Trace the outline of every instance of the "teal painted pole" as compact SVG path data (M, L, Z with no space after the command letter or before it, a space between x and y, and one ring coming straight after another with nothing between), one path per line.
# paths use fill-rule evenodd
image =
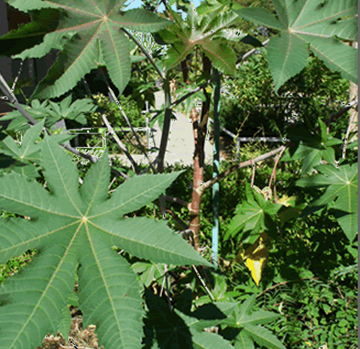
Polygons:
M220 115L220 75L214 81L214 121L213 126L214 134L213 157L213 178L219 174L220 148L220 123L219 119ZM212 249L213 263L216 268L218 267L218 247L219 225L219 181L213 185L212 189L213 209L213 216L212 239ZM219 73L216 68L213 69L215 75Z

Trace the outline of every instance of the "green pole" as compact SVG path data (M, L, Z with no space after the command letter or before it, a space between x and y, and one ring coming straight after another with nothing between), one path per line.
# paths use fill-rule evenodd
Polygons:
M220 113L220 75L214 81L214 120L213 127L214 133L213 156L213 178L219 174L220 148L220 123L219 119ZM212 253L214 266L217 268L218 266L218 246L219 224L219 181L213 185L212 189L213 207L213 216L212 239ZM214 68L214 75L218 74L217 68Z

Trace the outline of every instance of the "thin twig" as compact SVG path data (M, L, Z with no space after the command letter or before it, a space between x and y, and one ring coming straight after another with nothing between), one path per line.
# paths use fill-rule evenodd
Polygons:
M274 178L274 192L275 202L278 202L277 194L276 189L276 169L280 159L286 149L285 147L276 157L275 163L272 172L269 183L269 188L271 189L272 178L273 180Z
M117 176L115 176L111 182L108 188L109 191L111 187L117 178Z
M146 168L141 172L140 173L139 175L141 175L146 173L153 167L149 166ZM155 165L159 163L158 162L161 160L157 157L151 164L151 165Z
M109 91L112 97L115 101L124 118L134 135L141 149L141 150L148 161L149 163L149 165L154 172L155 174L155 170L153 166L145 148L141 142L137 134L133 128L129 120L121 106L120 103L116 97L109 85L108 87Z
M164 196L165 201L168 201L180 204L188 208L189 210L189 205L191 204L181 199L176 197Z
M12 86L11 91L12 92L14 92L16 85L17 82L19 78L23 67L23 62L25 62L21 60L20 62L20 66L17 77L15 79Z
M125 119L125 121L129 124L128 118L121 107L120 102L119 102L111 88L110 84L104 72L105 68L103 66L100 70L100 72L107 87L109 92L108 95L109 93L110 102L114 101L117 105L119 109L122 113ZM120 129L124 134L124 136L129 143L130 145L131 143L130 137L127 134L123 129L121 125L119 125ZM130 123L130 127L134 134L135 134L134 129L133 131L132 127Z
M329 118L325 121L326 126L329 126L332 122L336 120L350 109L359 103L357 98L355 98L344 107L342 108L337 112L331 114ZM317 132L319 130L319 126L315 128L315 132Z
M85 78L86 77L82 77L82 81L86 90L87 93L90 99L93 99L93 96L88 84Z
M254 48L252 49L243 55L236 63L236 68L238 68L241 64L241 62L245 60L247 58L253 54L258 50L260 49L258 48ZM262 45L264 46L268 44L270 40L270 38L261 43L263 44Z
M168 213L182 226L184 230L187 230L189 227L190 226L186 223L172 211L173 210L167 208L166 211Z
M222 76L222 73L220 71L219 73L210 78L205 82L200 85L196 88L188 93L182 97L171 103L171 107L174 108L179 104L181 103L189 97L198 92L204 88L217 78L217 77Z
M211 292L206 285L200 274L195 266L196 265L192 265L192 268L194 271L199 280L205 289L209 296L212 300L213 301L215 301L216 300L212 293Z
M168 303L169 309L172 313L173 310L171 302L172 300L169 285L169 277L167 264L164 264L165 276L166 294L167 301Z
M134 173L138 173L139 171L139 169L135 161L129 152L127 148L120 140L113 129L106 117L105 114L102 114L102 118L106 126L116 142L120 148L125 154L131 163L133 168Z

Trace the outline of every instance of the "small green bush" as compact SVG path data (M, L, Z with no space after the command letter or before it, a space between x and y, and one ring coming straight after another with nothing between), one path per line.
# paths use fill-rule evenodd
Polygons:
M349 82L341 78L340 73L331 71L317 58L311 55L308 59L308 66L282 86L277 96L275 95L272 77L266 59L266 51L261 54L251 56L248 61L241 66L234 78L225 79L224 84L232 87L228 91L231 95L226 93L222 95L220 118L223 127L242 137L267 137L271 136L284 137L286 131L287 119L294 115L305 122L309 129L313 128L319 115L325 121L331 113L338 111L342 107L342 103L348 103L348 97ZM336 137L341 139L341 133L344 129L344 124L347 120L346 113L333 130L336 132Z
M99 127L105 125L100 114L105 114L109 122L113 128L124 127L128 128L129 127L121 111L115 102L110 102L109 98L100 93L93 96L97 104L101 109L96 112L91 114L87 117L88 125L91 127ZM125 114L128 118L130 122L133 127L145 127L145 118L141 111L138 107L136 102L130 96L126 97L122 94L119 99L120 104Z

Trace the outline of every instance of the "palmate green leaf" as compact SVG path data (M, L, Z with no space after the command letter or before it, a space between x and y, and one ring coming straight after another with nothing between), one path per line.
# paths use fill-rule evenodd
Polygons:
M331 164L335 164L335 152L332 146L337 145L343 142L327 133L327 129L325 123L319 118L320 134L313 134L306 130L303 134L304 137L302 141L301 139L295 135L301 135L305 128L299 128L291 131L295 133L294 142L299 141L296 150L292 155L287 151L281 161L286 161L300 159L304 159L302 165L302 173L304 175L311 171L315 166L319 164L322 159ZM293 140L292 136L289 136L291 140Z
M267 216L271 216L276 214L282 205L266 201L264 197L253 190L251 190L247 196L247 201L242 203L236 208L235 215L229 225L225 238L226 239L230 236L235 236L242 228L242 234L248 231L252 232L243 242L252 244L257 239L260 232L267 229L265 222ZM248 191L250 186L247 183Z
M45 127L49 128L57 122L61 118L58 116L50 114L47 108L49 102L46 99L42 104L37 100L31 101L31 106L20 104L36 121L39 121L46 117L45 123ZM21 130L25 130L29 128L28 121L17 109L8 113L0 119L3 120L12 120L12 122L8 125L7 130L13 130L17 131ZM13 106L10 102L9 105Z
M71 104L72 99L72 95L70 95L59 103L55 103L49 100L49 106L46 108L49 114L55 117L61 117L61 119L65 119L74 120L79 123L84 125L88 122L85 117L85 113L90 113L95 112L98 106L94 105L92 100L88 98L80 99L77 100Z
M61 18L56 29L45 36L43 44L38 45L31 55L49 52L53 45L59 45L59 40L69 33L77 33L70 39L66 40L64 47L56 62L50 69L47 75L36 88L31 98L52 98L57 97L72 89L81 78L95 68L101 65L105 65L112 81L121 94L130 80L131 66L129 40L120 28L130 29L137 31L151 33L163 28L171 22L154 14L141 9L130 10L126 12L120 11L126 0L110 1L104 1L100 0L80 2L65 0L52 0L48 1L34 0L16 0L9 3L14 7L22 11L50 8L65 11L66 15Z
M179 316L181 316L190 328L192 330L200 331L200 332L206 328L209 328L220 324L227 319L227 316L231 314L238 306L237 302L215 302L201 305L200 307L190 314L186 314L192 316L187 319L187 321L184 317L185 314L178 312Z
M24 50L22 53L12 56L13 60L18 58L24 60L28 58L40 58L49 53L53 49L59 50L63 50L65 44L75 36L77 32L60 33L62 32L54 32L45 36L43 42L38 44L31 48Z
M253 308L255 303L256 297L257 296L253 295L248 298L240 305L238 305L230 315L222 323L225 325L233 327L239 327L240 322L248 315L251 313L252 308Z
M252 295L232 312L232 314L222 323L225 325L236 328L243 328L236 339L235 348L245 348L243 344L252 342L248 337L266 348L279 348L283 349L285 348L275 336L269 331L258 325L261 324L268 323L278 318L281 315L265 311L258 311L251 314L251 311L254 306L256 298L256 295Z
M39 121L46 117L45 126L49 128L57 122L62 119L74 120L84 126L87 122L85 117L85 113L90 113L96 111L97 107L93 103L91 99L86 98L77 100L71 104L72 96L71 94L58 104L51 101L45 100L42 104L36 99L31 101L31 107L26 105L21 105L25 110L38 121ZM1 120L13 120L6 129L8 130L25 130L29 128L28 121L17 109L4 116ZM73 138L71 137L65 140Z
M205 332L195 332L192 336L193 344L193 348L196 349L215 349L222 348L227 349L231 349L235 348L230 344L230 342L226 340L221 336L217 334L213 333Z
M231 12L225 13L215 13L211 16L199 16L193 2L188 7L187 22L180 25L177 22L163 30L159 31L159 35L165 42L173 44L167 52L165 64L168 70L174 68L198 47L210 59L218 70L226 74L234 74L235 70L236 56L233 50L224 44L224 40L225 34L221 33L225 28L233 24L236 19L238 19L237 15ZM215 40L215 34L219 34L218 40ZM243 38L240 35L239 39ZM170 32L173 34L168 34Z
M313 212L325 205L330 205L335 199L336 201L334 207L338 221L349 241L352 242L358 233L358 181L357 176L358 172L357 163L350 165L349 164L340 166L338 169L330 165L320 165L315 167L321 174L301 179L296 182L296 185L300 187L326 187L326 191L316 200L309 204L308 208L304 211L300 217L305 217L311 212Z
M57 331L61 333L63 337L64 338L68 338L70 332L72 320L70 309L69 310L68 306L65 306L62 310L62 318L59 323Z
M250 336L256 342L261 346L271 349L286 349L284 345L277 339L275 335L271 333L268 329L265 328L260 326L256 326L249 324L248 324L244 327L243 331Z
M8 136L2 141L0 143L0 153L10 156L16 161L9 169L12 170L20 174L22 174L30 178L36 178L40 176L37 169L30 161L38 163L40 162L40 156L41 144L37 141L43 129L45 118L36 125L29 128L25 134L20 145L17 144L12 137ZM61 143L76 136L77 135L54 135L53 138L57 143Z
M7 281L0 289L0 349L30 349L40 344L47 333L55 333L62 318L62 311L73 291L75 274L78 264L79 288L78 292L79 306L83 313L84 326L95 324L100 344L109 349L130 348L140 348L142 333L142 314L141 289L135 274L127 261L113 250L111 246L117 246L140 258L150 259L155 262L178 265L193 264L211 265L180 237L169 228L165 222L146 218L123 218L124 214L137 210L157 198L180 173L137 176L124 183L108 198L108 188L110 179L110 170L107 150L101 159L90 168L79 191L78 171L70 156L47 135L42 142L41 159L45 177L50 193L38 183L16 173L6 174L0 179L0 208L29 217L30 221L20 218L0 219L0 264L32 247L39 251L29 266Z
M332 70L340 71L343 77L357 84L357 50L340 41L336 38L353 41L357 39L357 18L348 16L354 16L357 12L357 0L330 0L326 1L320 0L313 0L309 1L303 0L296 1L292 0L278 1L273 1L278 15L278 19L267 10L256 8L245 8L233 11L244 19L281 31L281 35L273 38L267 46L269 66L273 77L276 91L289 79L306 67L308 54L308 44L316 56L323 61L328 68Z
M155 295L147 288L144 293L147 307L149 310L145 319L145 333L151 333L153 338L145 348L152 348L156 347L161 348L175 347L180 348L191 348L192 344L191 333L184 321L177 313L171 312L165 300ZM148 338L151 336L145 336Z
M259 324L266 324L275 320L281 316L282 315L266 311L258 311L256 312L255 312L250 315L246 315L242 318L241 323L244 326L248 324L254 324L252 325Z

